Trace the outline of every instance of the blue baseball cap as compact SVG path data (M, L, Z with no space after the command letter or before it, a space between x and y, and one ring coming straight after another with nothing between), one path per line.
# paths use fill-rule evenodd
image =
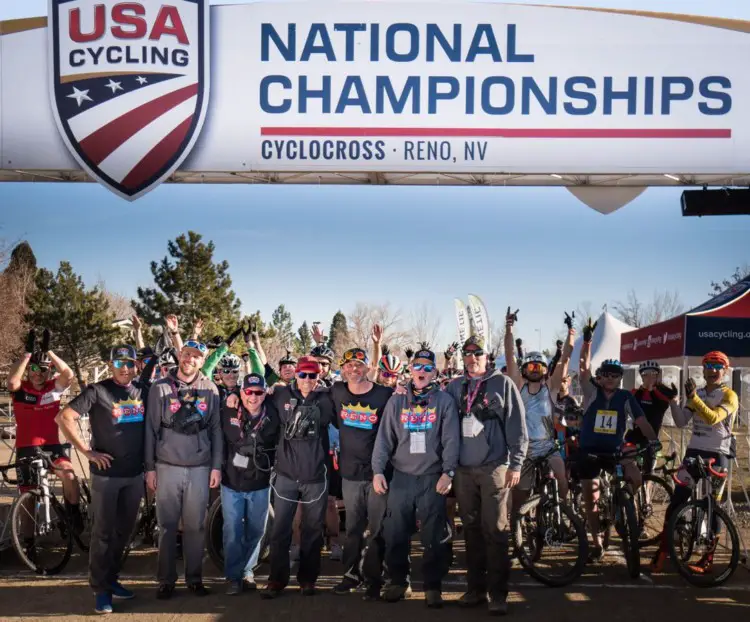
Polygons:
M138 357L135 349L133 346L125 344L120 344L112 348L110 352L110 361L125 360L136 361Z
M267 386L266 382L264 377L256 373L252 373L245 376L242 386L243 389L250 388L254 388L266 390Z

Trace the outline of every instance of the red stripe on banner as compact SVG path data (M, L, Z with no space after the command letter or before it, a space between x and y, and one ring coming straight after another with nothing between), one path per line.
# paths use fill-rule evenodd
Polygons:
M129 189L136 188L155 174L175 153L184 139L189 129L193 116L193 114L181 123L158 143L135 166L122 181L122 185Z
M618 138L639 139L732 138L732 129L601 129L509 128L424 128L382 127L378 128L338 127L262 127L261 136L369 137L491 137L514 138Z
M95 165L99 165L102 161L126 141L154 120L171 109L197 94L199 85L196 83L166 94L122 115L98 129L80 142L80 147Z

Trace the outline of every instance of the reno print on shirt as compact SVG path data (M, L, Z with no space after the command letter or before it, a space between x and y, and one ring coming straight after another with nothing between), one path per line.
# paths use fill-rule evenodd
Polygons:
M402 408L400 416L400 421L404 429L409 430L410 432L431 430L436 425L437 419L437 412L435 407L427 408L420 406L415 406L411 408Z
M343 404L340 413L340 417L343 425L360 429L371 430L377 426L379 419L378 410L365 406L358 402L357 404Z
M139 399L128 399L113 402L112 415L116 424L135 423L143 422L144 419L145 409L143 402Z

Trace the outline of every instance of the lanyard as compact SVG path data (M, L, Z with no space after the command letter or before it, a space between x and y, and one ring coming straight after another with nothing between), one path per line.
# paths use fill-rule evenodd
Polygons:
M467 392L467 406L466 413L468 417L471 413L471 409L481 387L483 380L479 380L476 385L476 387L472 390Z
M252 428L252 432L258 431L261 425L266 414L266 409L264 404L260 413L257 420ZM246 410L244 406L242 406L242 413L247 416L247 421L251 421L253 418L251 414Z

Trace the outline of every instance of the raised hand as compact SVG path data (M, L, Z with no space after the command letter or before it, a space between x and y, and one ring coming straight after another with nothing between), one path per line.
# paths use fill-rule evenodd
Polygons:
M511 308L512 307L508 306L506 314L506 326L513 326L518 320L518 316L519 308L515 312L511 312Z
M202 319L199 318L195 321L193 329L193 335L196 339L200 337L202 333L204 327L204 323Z
M28 333L25 346L25 351L30 354L34 353L36 338L35 332L32 328Z
M170 333L175 333L179 332L179 322L177 316L173 314L169 314L171 315L167 315L165 319L167 328Z
M593 338L593 334L598 324L598 321L594 323L592 319L593 318L589 317L586 324L583 329L583 339L585 343L591 342L592 338Z
M685 391L687 400L692 399L695 395L697 387L696 383L692 378L688 378L685 384Z
M414 350L412 348L408 347L407 347L404 352L406 357L407 357L407 360L411 360L414 354Z
M50 348L51 336L51 332L48 328L44 328L41 346L41 352L45 353L49 352Z
M325 334L321 328L319 323L314 323L312 329L312 336L315 343L319 345L325 343Z
M131 318L131 323L133 327L133 329L137 331L141 329L143 325L142 321L141 320L137 315L138 314L134 314Z
M383 329L381 325L376 323L372 328L372 332L371 336L374 344L377 344L381 342L383 335Z
M573 330L575 317L575 311L573 311L571 316L566 312L564 312L565 317L564 322L566 326L567 326L569 330Z

